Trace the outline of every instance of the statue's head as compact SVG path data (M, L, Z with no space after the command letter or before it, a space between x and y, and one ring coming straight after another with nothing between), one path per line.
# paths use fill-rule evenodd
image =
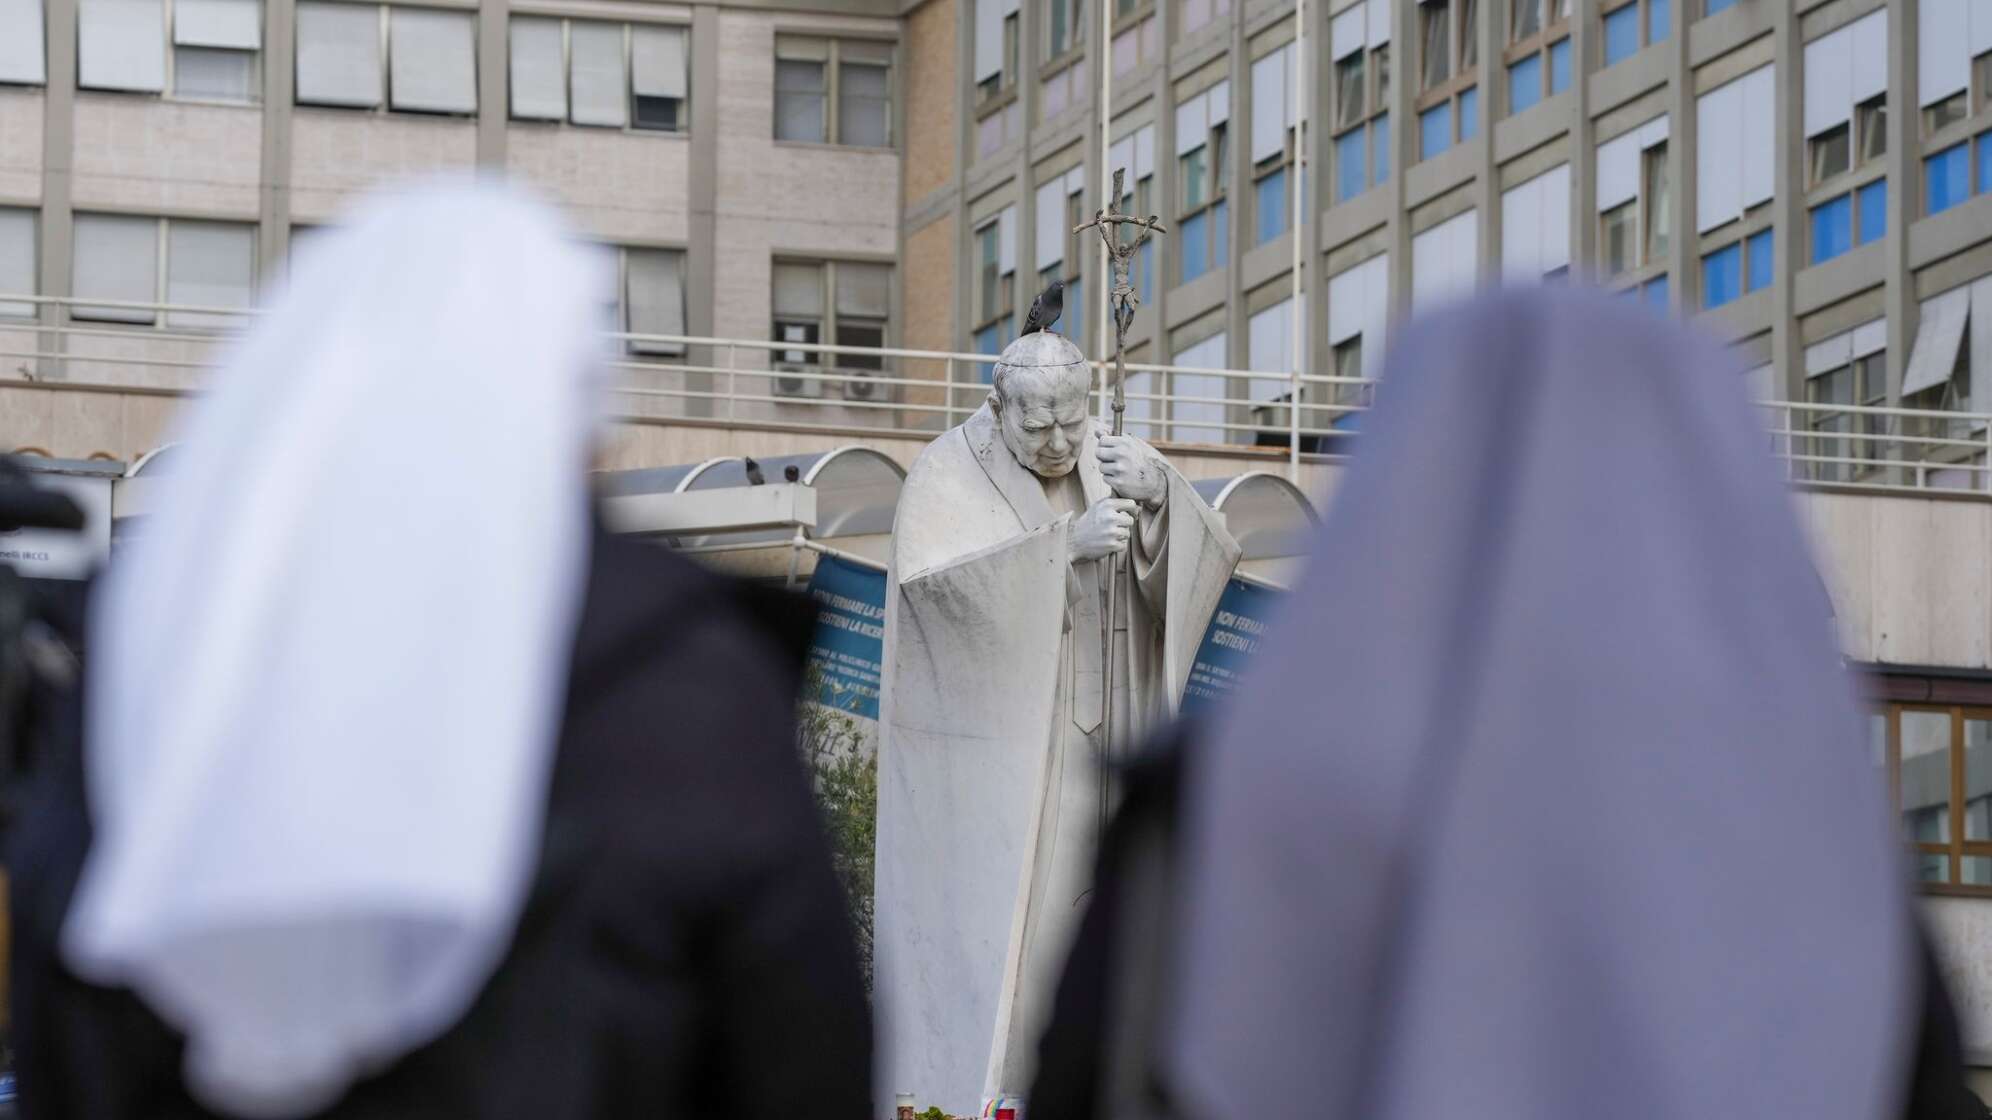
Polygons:
M1049 332L1030 332L1010 344L997 361L989 404L997 418L1005 445L1020 464L1041 477L1057 478L1074 470L1091 419L1087 407L1092 375L1077 347L1064 336Z

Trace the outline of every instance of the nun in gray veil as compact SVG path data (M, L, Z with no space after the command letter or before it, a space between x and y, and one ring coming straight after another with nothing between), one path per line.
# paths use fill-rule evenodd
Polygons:
M1595 293L1551 289L1490 296L1409 325L1389 357L1378 408L1319 535L1312 568L1216 724L1189 731L1184 763L1135 770L1060 997L1031 1107L1038 1116L1349 1116L1366 1120L1628 1118L1952 1116L1966 1095L1947 1003L1918 947L1899 853L1820 585L1732 362L1678 327Z
M1915 1013L1915 931L1880 775L1870 767L1852 687L1836 656L1826 601L1733 363L1677 326L1593 293L1549 290L1491 296L1410 325L1390 355L1378 409L1325 522L1311 572L1187 774L1172 1013L1157 1040L1159 1063L1187 1115L1538 1118L1878 1117L1900 1113Z

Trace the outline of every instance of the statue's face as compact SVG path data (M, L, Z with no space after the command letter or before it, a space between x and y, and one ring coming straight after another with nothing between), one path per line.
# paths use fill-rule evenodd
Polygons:
M1007 391L995 404L1005 444L1020 464L1043 478L1063 477L1074 469L1090 420L1087 409L1088 385L1084 376L1015 376L1008 379Z

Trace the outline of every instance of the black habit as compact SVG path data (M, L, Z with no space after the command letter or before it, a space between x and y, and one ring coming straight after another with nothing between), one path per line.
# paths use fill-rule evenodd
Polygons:
M811 614L802 601L737 587L655 547L596 532L572 663L539 867L510 950L466 1017L441 1037L356 1085L325 1117L866 1117L870 1109L870 1018L846 913L796 745L795 702ZM86 986L58 963L57 935L90 840L79 753L71 748L47 762L11 847L16 1042L22 1110L27 1117L194 1117L207 1115L183 1089L180 1040L129 992Z

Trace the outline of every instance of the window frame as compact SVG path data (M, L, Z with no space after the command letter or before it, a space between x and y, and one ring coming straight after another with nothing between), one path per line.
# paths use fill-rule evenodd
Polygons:
M13 205L0 205L0 212L17 212L27 215L29 228L28 269L30 284L28 290L4 294L26 297L30 300L41 299L40 287L43 250L43 225L41 208L37 206ZM32 323L41 319L44 304L33 302L22 302L0 298L0 323ZM26 307L26 314L16 314L13 308Z
M817 273L822 312L814 324L817 333L814 345L868 345L843 341L844 326L875 326L879 336L878 348L891 347L893 339L890 308L880 317L842 315L838 309L837 299L840 267L861 266L882 266L891 271L893 263L850 259L774 255L771 260L770 341L778 346L786 341L779 336L783 324L800 322L796 317L783 317L773 310L772 287L776 269L786 266L811 268ZM848 374L855 372L883 376L889 359L879 354L874 365L857 364L864 360L842 355L810 354L804 362L793 362L780 357L780 349L771 351L772 365L779 371ZM840 382L850 399L848 382Z
M1885 228L1865 238L1859 196L1874 184L1887 179L1886 154L1887 101L1885 92L1854 106L1846 123L1805 138L1805 174L1808 187L1802 199L1806 245L1805 267L1813 267L1841 257L1885 235ZM1830 257L1820 258L1814 215L1823 208L1845 199L1849 210L1847 248ZM1816 153L1823 139L1844 131L1847 166L1815 179ZM1877 122L1883 135L1880 150L1863 159L1870 131ZM1877 104L1881 107L1878 121L1870 115Z
M1656 36L1653 18L1657 0L1603 0L1598 16L1599 56L1599 69L1605 69L1636 56L1647 48L1664 41L1671 33L1671 27L1665 28L1663 33ZM1605 20L1629 8L1637 9L1634 18L1637 29L1637 39L1634 51L1623 59L1612 61L1606 57ZM1666 13L1671 20L1671 6Z
M635 21L549 15L514 10L506 16L506 120L508 124L537 125L586 129L597 132L617 132L659 136L689 136L691 118L692 60L690 45L691 28L689 24L664 21ZM572 29L576 22L619 26L622 32L626 113L625 123L619 127L574 121L572 89L573 74ZM513 111L511 56L511 36L515 23L519 18L559 22L561 32L561 73L567 115L558 121L537 117L519 117ZM674 27L686 37L686 97L679 99L679 128L667 129L637 126L634 56L635 28L640 27Z
M896 92L894 60L889 59L882 64L868 60L847 60L845 55L852 37L776 34L774 53L777 76L772 87L775 105L771 128L779 128L782 117L780 106L782 92L779 87L779 67L782 62L820 63L823 68L824 82L822 121L823 141L787 138L770 133L775 144L809 147L839 147L870 151L894 151L897 147L894 105ZM880 67L886 71L885 141L883 145L857 144L844 139L842 115L843 100L842 79L845 66ZM782 50L785 41L793 47L801 43L821 44L825 54L821 59L795 54L784 56ZM858 38L859 42L891 49L892 41Z
M1459 0L1422 0L1416 5L1419 16L1417 31L1417 72L1421 88L1411 104L1415 122L1413 138L1422 163L1424 150L1423 131L1426 112L1450 103L1451 134L1446 145L1433 158L1477 135L1477 124L1469 126L1462 108L1469 94L1477 95L1480 68L1477 56L1477 26L1467 27L1465 9ZM1446 8L1449 34L1449 75L1444 81L1427 87L1424 82L1427 71L1425 55L1427 11L1441 5ZM1465 58L1466 42L1474 43L1475 57L1469 66ZM1476 25L1481 3L1496 0L1474 0Z
M261 232L257 222L202 217L136 214L94 210L79 210L71 220L102 217L146 220L154 223L155 253L150 320L144 321L80 314L92 305L87 297L74 294L65 307L65 319L121 329L203 335L236 332L248 323L262 279ZM229 319L229 322L174 322L168 296L171 280L171 222L241 227L250 237L248 300L241 308L182 313L210 320ZM36 247L39 254L44 246L39 213L36 222ZM71 252L74 257L74 227L72 223Z
M1339 64L1331 60L1330 65L1335 74L1331 87L1331 128L1328 147L1335 160L1333 206L1352 200L1388 180L1388 163L1389 83L1395 77L1391 72L1393 42L1386 42L1373 47L1368 45L1354 56L1362 58L1364 102L1354 123L1342 124ZM1365 169L1363 190L1345 198L1341 196L1340 145L1351 133L1364 131L1363 149ZM1289 129L1288 150L1282 158L1289 167L1293 161L1292 140L1295 130ZM1384 158L1380 160L1376 135L1381 129L1385 134ZM1255 184L1260 176L1255 167Z
M1749 208L1740 222L1732 221L1701 237L1693 262L1696 266L1697 311L1704 313L1728 306L1774 285L1777 279L1775 222L1771 219L1774 199ZM1734 298L1712 306L1708 301L1706 262L1711 257L1732 247L1738 250L1738 289ZM1754 288L1750 285L1751 267L1757 258L1751 243L1766 232L1771 234L1770 281Z
M1131 4L1115 0L1115 11L1102 62L1115 77L1123 76L1121 72L1112 70L1113 63L1112 54L1113 44L1124 34L1133 32L1136 43L1136 62L1125 74L1137 73L1143 66L1155 62L1153 58L1144 56L1140 42L1145 23L1157 17L1159 6L1157 0L1136 0ZM1162 53L1167 54L1168 44L1161 47Z
M1502 81L1501 95L1509 101L1505 115L1510 116L1538 107L1563 91L1555 89L1553 51L1561 43L1570 43L1566 50L1572 52L1570 82L1573 86L1579 77L1579 67L1574 57L1573 0L1506 0L1509 16L1502 57L1502 77L1508 78L1513 68L1533 56L1540 58L1540 87L1538 100L1519 110L1514 107L1510 95L1511 81ZM1524 4L1536 4L1544 11L1542 21L1536 32L1517 39L1514 34L1515 21L1514 14Z
M1810 409L1806 423L1808 448L1810 455L1861 460L1861 464L1808 461L1805 465L1810 481L1829 483L1851 483L1877 468L1882 458L1879 439L1863 438L1885 435L1882 415L1872 413L1827 411L1836 408L1885 406L1887 390L1886 347L1848 360L1848 364L1806 376L1805 397ZM1845 402L1821 399L1816 389L1843 371L1848 375L1849 399Z
M629 257L632 252L659 253L672 253L678 256L680 312L681 325L689 332L689 313L686 281L689 249L681 246L633 245L615 243L610 245L616 252L617 270L616 277L617 329L625 335L636 333L630 318L631 309L628 297ZM625 337L621 348L624 355L641 359L684 358L689 351L684 343L641 343Z
M1007 207L988 215L985 222L971 226L974 250L973 288L971 292L970 335L971 339L1008 318L1014 320L1016 309L1016 269L1006 274L1001 269L1002 214ZM985 235L995 240L994 279L1000 298L993 314L984 315L983 310L990 281L986 278L981 242Z
M1967 87L1933 106L1920 106L1921 141L1919 162L1921 216L1926 217L1946 211L1978 195L1992 192L1992 122L1992 50L1972 57ZM1930 208L1931 162L1937 157L1947 155L1959 147L1964 146L1965 194L1941 209ZM1955 103L1961 105L1957 116L1939 125L1933 125L1933 110Z
M1672 135L1638 151L1639 166L1637 187L1633 199L1610 209L1597 212L1597 266L1600 280L1612 286L1630 282L1630 287L1639 287L1657 267L1664 273L1671 247L1672 234L1669 228L1665 242L1656 241L1655 233L1659 218L1671 222L1672 190L1672 168L1670 162ZM1607 271L1607 216L1632 209L1631 262L1617 272ZM1666 177L1667 197L1655 203L1654 172L1656 168Z
M486 112L475 68L478 50L479 22L484 13L477 9L371 0L364 3L351 3L346 0L324 0L344 7L376 9L379 23L380 63L379 101L373 106L344 105L300 100L294 81L290 107L374 115L391 113L414 117L464 121L474 121ZM393 104L393 66L392 13L395 8L417 11L459 14L470 18L473 67L472 76L472 96L475 106L469 113L397 108ZM568 75L569 52L566 17L529 17L561 19L563 26L563 77ZM510 14L507 18L507 80L506 121L511 122L509 56ZM627 82L630 45L628 24L624 23L625 78ZM295 22L292 29L293 69L299 52L297 38L300 32ZM613 19L585 22L616 23Z
M1883 764L1886 770L1890 812L1907 852L1947 857L1949 874L1942 880L1914 880L1915 889L1926 894L1992 898L1992 884L1977 885L1961 882L1964 857L1992 858L1992 840L1969 840L1965 838L1969 799L1966 786L1965 727L1966 720L1992 721L1992 708L1974 705L1890 701L1870 709L1870 715L1883 718ZM1944 842L1913 841L1902 828L1901 757L1901 717L1906 711L1947 715L1950 723L1949 764L1949 803L1945 808L1945 817L1951 838Z
M971 116L978 122L1006 108L1018 99L1021 74L1021 20L1022 8L1020 4L1018 10L1004 15L998 25L1003 36L1002 67L998 74L976 84Z
M1235 156L1228 120L1207 127L1203 143L1175 157L1177 215L1178 283L1188 283L1228 266L1229 226L1232 216L1228 203L1229 167ZM1206 217L1211 225L1203 238L1206 256L1203 268L1194 276L1183 275L1187 258L1179 249L1188 242L1181 234L1187 223L1201 217ZM1189 192L1185 178L1184 162L1199 151L1204 153L1204 176L1208 188L1202 201L1193 207L1187 204ZM1207 87L1190 97L1205 97L1211 87ZM1224 208L1222 224L1218 220L1218 210ZM1225 246L1225 253L1220 257L1219 244Z
M177 0L161 0L161 39L162 55L161 88L157 91L83 85L79 66L75 88L81 93L131 97L150 97L163 101L192 104L258 107L263 104L264 78L264 56L268 49L268 0L258 0L259 38L262 45L252 51L233 48L188 44L189 49L250 55L249 99L243 100L184 93L178 90L180 45L175 38ZM46 89L47 85L47 43L43 42L44 81L34 84L0 82L0 88ZM76 29L76 49L81 50L81 24ZM42 15L45 34L48 16L45 3Z

